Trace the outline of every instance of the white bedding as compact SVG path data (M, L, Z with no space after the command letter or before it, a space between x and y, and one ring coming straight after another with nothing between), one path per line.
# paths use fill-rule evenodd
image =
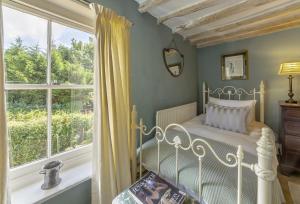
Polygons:
M217 128L205 125L205 114L202 114L192 119L181 124L181 125L185 127L189 133L214 140L220 142L235 146L242 145L244 151L251 153L249 154L257 155L256 149L257 145L256 143L259 139L261 135L261 129L268 126L260 122L254 121L250 124L248 131L250 133L246 134L238 133ZM274 151L273 160L274 158L273 165L274 169L276 169L278 165L278 159L277 161L276 151ZM180 131L180 128L175 128Z

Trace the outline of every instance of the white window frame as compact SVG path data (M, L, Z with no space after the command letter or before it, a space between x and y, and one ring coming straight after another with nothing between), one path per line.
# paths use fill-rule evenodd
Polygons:
M5 91L14 90L47 90L47 153L47 157L28 163L10 169L10 177L11 187L13 191L24 187L29 184L41 181L42 176L37 175L42 166L48 162L54 160L61 160L64 164L63 170L67 170L83 164L91 162L92 152L92 144L85 145L81 147L68 151L53 155L51 155L51 138L52 98L52 90L59 89L71 89L73 90L78 89L82 90L86 89L90 89L94 90L94 85L88 85L66 84L57 85L51 83L51 52L52 22L58 23L93 35L93 30L89 27L85 27L80 23L77 24L73 21L53 15L49 15L49 13L44 13L32 7L25 6L12 1L6 1L2 4L4 6L47 20L47 80L45 84L5 84Z

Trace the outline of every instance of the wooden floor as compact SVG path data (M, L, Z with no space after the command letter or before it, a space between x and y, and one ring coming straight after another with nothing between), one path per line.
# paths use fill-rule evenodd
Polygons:
M300 186L300 175L299 173L295 174L292 175L288 177L283 175L279 173L278 172L278 177L281 184L284 195L286 200L286 204L293 204L292 198L290 193L288 185L288 181L299 184Z

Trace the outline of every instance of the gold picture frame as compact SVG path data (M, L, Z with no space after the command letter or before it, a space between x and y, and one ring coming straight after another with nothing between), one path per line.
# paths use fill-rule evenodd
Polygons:
M240 52L232 54L222 55L221 60L222 81L223 80L248 80L249 78L248 74L249 70L248 61L248 51L243 51L241 52Z

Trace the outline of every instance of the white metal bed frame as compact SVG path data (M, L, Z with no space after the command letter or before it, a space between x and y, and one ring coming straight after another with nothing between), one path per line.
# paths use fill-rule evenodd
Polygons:
M179 172L178 169L178 159L179 149L186 151L191 150L198 159L199 163L198 175L199 179L198 194L200 200L202 192L202 160L206 155L206 151L211 151L215 158L222 164L229 168L237 168L238 172L237 177L237 204L242 204L242 179L243 167L247 168L254 172L258 176L257 199L257 204L272 204L272 182L275 180L277 173L273 166L273 158L275 147L274 138L270 129L268 128L263 128L261 137L257 143L257 149L258 162L254 164L250 164L243 162L244 156L243 147L239 145L236 153L231 152L226 154L226 160L222 160L217 154L212 147L206 140L199 138L192 140L191 136L187 130L176 122L181 123L183 119L187 120L191 117L195 115L195 111L196 103L192 103L186 105L160 111L157 112L157 125L148 131L141 118L138 125L137 122L137 112L135 106L133 107L132 114L132 121L131 125L132 131L132 136L136 138L136 130L139 130L140 143L139 168L140 179L142 176L143 140L143 136L149 135L153 133L156 133L155 137L157 141L158 150L157 167L157 173L160 174L160 144L164 141L175 148L175 159L176 181L176 185L178 185ZM260 94L260 120L264 122L264 113L262 113L264 109L264 85L262 81L260 84L260 91L253 90L248 92L243 89L230 86L219 88L213 91L207 90L205 84L203 86L203 93L206 95L210 95L210 93L216 93L220 96L222 94L227 94L229 99L234 95L238 95L240 101L242 94L253 95L255 100L255 94ZM171 140L167 138L166 131L175 127L179 127L189 139L189 145L183 145L180 136L176 136ZM181 117L180 113L186 111L188 112ZM172 118L167 116L171 114ZM203 100L204 104L207 102ZM206 96L202 96L206 99Z

